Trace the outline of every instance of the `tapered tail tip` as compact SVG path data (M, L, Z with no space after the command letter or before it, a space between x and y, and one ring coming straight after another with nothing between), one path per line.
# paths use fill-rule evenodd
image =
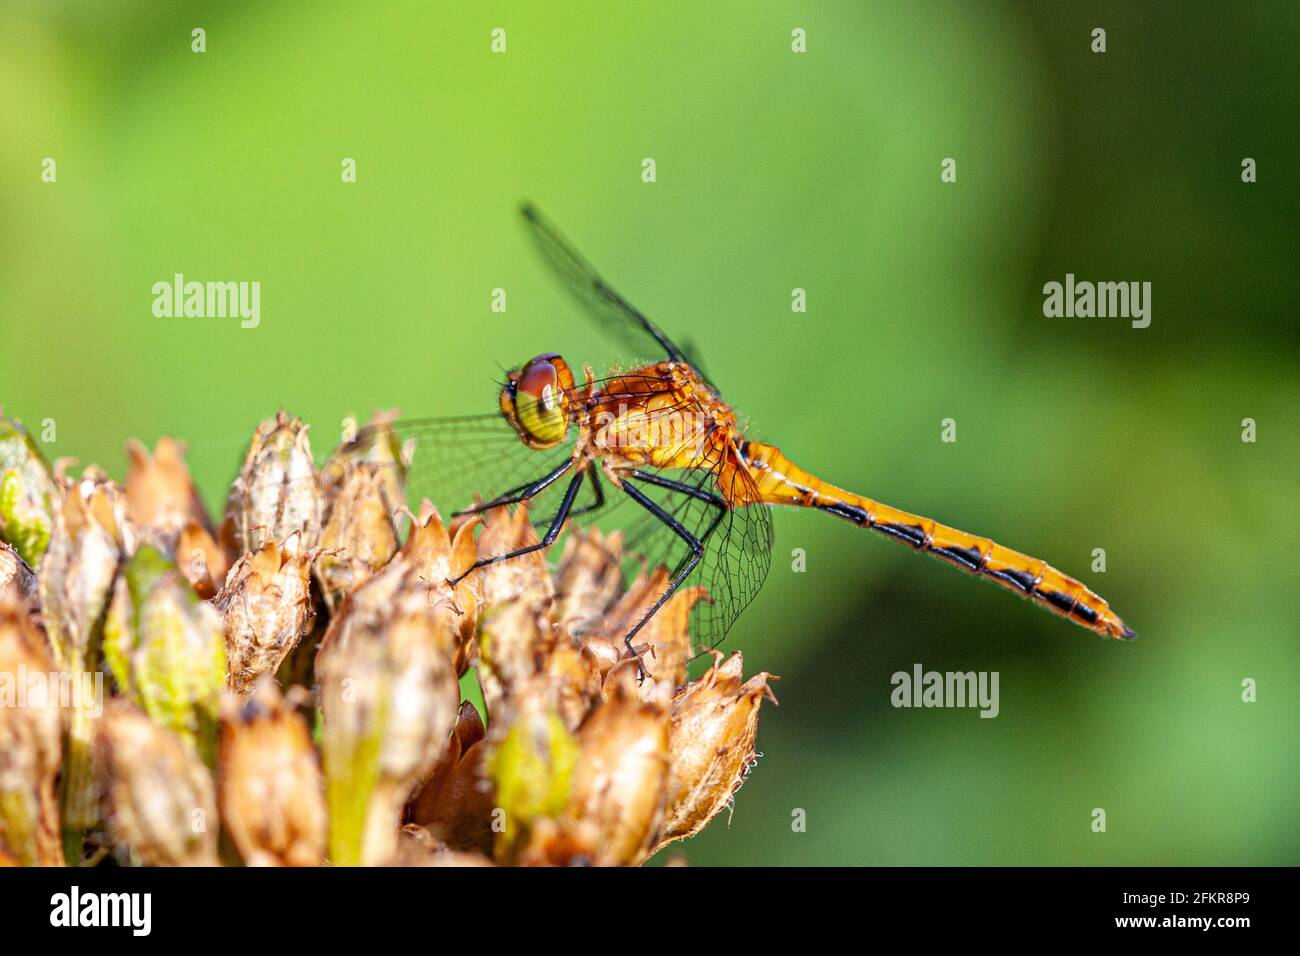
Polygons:
M1134 640L1137 636L1136 632L1125 624L1122 635L1120 637L1121 640Z

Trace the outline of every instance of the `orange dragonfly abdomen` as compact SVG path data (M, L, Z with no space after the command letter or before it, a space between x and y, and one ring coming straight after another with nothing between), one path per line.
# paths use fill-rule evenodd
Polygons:
M777 447L754 442L743 442L737 448L748 467L761 503L817 508L910 545L916 550L927 552L964 571L986 579L1103 636L1131 640L1135 635L1099 596L1078 581L1042 561L991 541L832 486L795 465ZM753 503L737 500L736 506Z

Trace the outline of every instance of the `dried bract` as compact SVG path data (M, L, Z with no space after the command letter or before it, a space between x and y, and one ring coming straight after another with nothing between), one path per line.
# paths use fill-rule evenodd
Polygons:
M32 622L26 605L0 595L0 852L9 856L19 865L60 865L62 861L55 780L60 766L62 726L54 664L44 636Z
M222 618L226 644L227 686L238 695L245 696L260 677L274 673L284 659L310 629L315 615L310 592L310 569L315 553L297 547L296 532L282 548L269 539L258 552L244 555L229 572L224 589L211 602Z
M219 797L222 819L245 863L255 866L319 866L325 858L327 828L322 777L306 722L282 696L271 679L262 679L246 702L227 699L223 712L219 766Z
M226 510L233 532L235 547L240 554L259 551L269 541L284 543L297 531L298 546L309 550L317 545L322 525L323 499L305 425L296 418L291 419L281 410L274 419L263 423L256 429L243 466L232 487Z
M217 865L218 820L211 777L207 768L177 735L155 723L146 714L122 701L112 701L98 724L98 740L106 801L105 819L113 842L129 847L136 857L146 865L179 866Z

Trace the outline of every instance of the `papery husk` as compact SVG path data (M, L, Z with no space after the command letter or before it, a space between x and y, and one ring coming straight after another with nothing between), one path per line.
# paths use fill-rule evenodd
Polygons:
M224 584L231 564L229 552L235 549L223 547L208 529L192 519L182 528L177 541L176 554L178 569L198 594L206 600L214 597Z
M285 658L311 629L315 614L311 591L311 564L317 553L298 547L296 531L282 547L269 539L259 551L243 556L229 572L225 585L212 601L212 605L221 616L226 645L227 687L238 696L245 697L259 678L274 673Z
M119 565L135 548L135 534L127 518L124 491L93 466L78 480L56 472L60 497L52 513L52 532L40 565L38 588L43 621L57 667L75 679L98 670L105 612ZM80 860L83 833L97 822L99 812L93 761L94 734L90 702L80 699L68 712L63 768L60 781L65 857L70 864Z
M171 866L217 866L217 838L219 827L211 774L197 756L177 735L153 722L139 709L121 700L110 701L97 725L97 739L105 800L105 819L113 842L128 847L144 865Z
M648 699L659 684L674 689L686 683L688 661L693 657L689 628L692 611L700 600L710 600L707 590L701 586L680 589L655 612L632 639L639 655L644 678L640 686L642 698ZM671 579L666 567L659 565L648 574L643 572L607 612L605 616L591 625L589 641L609 641L620 655L626 652L624 637L639 623L667 588Z
M345 423L354 430L344 432L342 443L332 454L321 471L321 484L327 498L331 498L346 478L349 471L359 466L377 476L388 512L393 514L406 504L405 483L414 447L412 440L402 444L390 427L399 413L394 409L375 413L362 429L356 431L352 420Z
M226 512L237 558L245 553L259 551L269 541L284 543L297 532L296 545L307 550L317 546L321 532L324 501L308 438L308 427L296 418L289 418L282 409L275 418L259 425L250 444L243 467L231 487Z
M293 688L287 701L270 678L262 678L245 701L228 695L223 705L218 779L220 810L225 828L246 864L253 866L321 866L326 852L327 822L322 774L307 724L291 704L309 696L302 688Z
M556 598L556 622L571 634L580 637L601 620L623 593L623 536L620 530L605 536L597 527L588 530L574 529L567 535L554 575Z
M643 701L638 693L635 667L622 667L618 676L612 676L609 696L591 712L577 732L578 751L564 808L545 825L536 825L517 861L525 865L574 865L624 866L639 865L648 857L663 817L668 766L669 715L666 701Z
M59 822L59 809L55 784L62 754L63 721L55 684L50 686L56 668L44 635L32 621L28 605L0 593L0 852L11 858L15 865L59 866L64 863Z
M393 856L396 826L413 789L427 778L438 762L456 718L459 687L454 664L458 645L471 638L478 603L468 586L446 584L472 563L472 525L465 525L451 540L435 509L428 507L400 553L383 570L346 599L323 640L316 664L323 720L322 754L331 818L330 856L335 865L377 864Z
M668 806L655 850L695 834L724 809L729 808L736 793L757 761L755 746L760 705L765 698L777 702L768 684L773 676L763 671L743 683L743 658L738 651L724 661L719 654L710 670L678 692L673 701L669 749Z
M485 727L475 707L467 700L461 706L458 722L435 769L412 802L408 815L410 821L426 829L441 846L457 851L491 854L493 840L491 818L493 807L492 786L485 773L484 758L487 751Z
M128 516L138 531L140 538L183 564L188 554L177 552L183 529L192 524L212 535L211 524L184 460L184 445L164 435L158 441L152 453L142 444L134 440L127 442L128 470L125 486Z
M314 571L327 606L332 614L343 599L385 566L397 551L399 543L395 513L402 503L390 501L391 478L381 465L349 462L339 466L335 485L329 493L329 510L320 541L320 551L314 563Z
M489 714L505 716L502 708L514 689L543 670L560 637L553 617L555 589L541 550L488 564L474 573L473 582L481 597L480 625L477 638L479 677ZM479 560L497 557L538 543L526 506L511 509L499 508L486 513L476 547Z

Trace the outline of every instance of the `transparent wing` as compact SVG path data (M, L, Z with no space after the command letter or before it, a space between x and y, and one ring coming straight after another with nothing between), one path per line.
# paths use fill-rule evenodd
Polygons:
M690 626L698 654L720 643L741 613L757 595L770 569L772 546L771 510L764 504L722 508L684 490L638 482L637 487L656 501L670 516L704 544L703 559L681 586L704 586L712 601L696 604ZM650 567L663 563L675 575L692 557L691 547L669 526L622 494L626 504L617 504L617 519L625 529L628 552L642 555ZM656 476L724 501L756 500L757 493L744 470L724 468L718 460L709 468L682 470L642 469Z
M664 356L676 361L688 362L685 353L656 325L608 284L582 255L538 209L529 203L521 205L522 216L545 261L586 312L601 328L624 344L635 358L656 358Z
M532 483L544 479L572 458L572 441L551 449L536 451L523 443L510 425L498 414L477 416L401 420L362 428L355 440L341 450L348 458L375 461L404 475L405 503L415 512L426 497L436 505L445 519L477 506L518 496ZM570 470L529 501L535 524L548 524L572 474ZM586 484L575 502L575 510L585 513L594 512L595 494ZM331 466L327 464L323 477L329 482Z

